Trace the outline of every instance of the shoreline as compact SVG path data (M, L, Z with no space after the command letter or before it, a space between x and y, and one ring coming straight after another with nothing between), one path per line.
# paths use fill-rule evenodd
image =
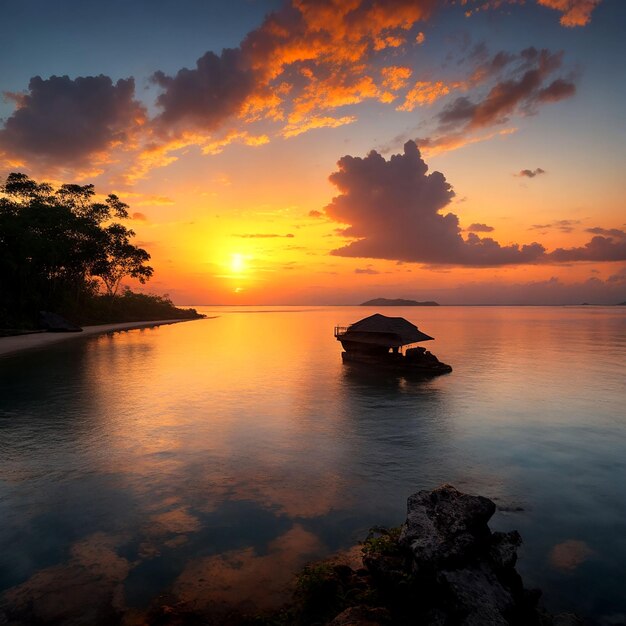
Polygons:
M193 319L166 319L162 320L117 323L111 324L103 324L84 326L82 332L46 332L0 337L0 358L36 348L43 348L67 340L107 333L148 328L156 326L176 324L181 322L194 321Z

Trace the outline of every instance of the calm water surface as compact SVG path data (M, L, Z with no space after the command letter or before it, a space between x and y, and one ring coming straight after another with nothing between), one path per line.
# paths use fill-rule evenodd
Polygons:
M278 603L292 574L308 561L354 545L371 525L401 523L408 494L449 482L463 490L492 497L501 508L492 521L493 529L519 529L524 539L519 568L528 586L542 587L546 606L553 610L572 609L601 624L626 621L626 307L516 308L393 308L382 312L408 318L437 340L426 345L455 371L428 382L364 375L343 366L332 330L376 311L360 307L234 309L219 307L201 309L216 318L147 330L84 338L0 359L0 602L48 621L75 615L92 621L107 606L124 611L130 623L159 594L168 593L200 609L237 604L253 611Z

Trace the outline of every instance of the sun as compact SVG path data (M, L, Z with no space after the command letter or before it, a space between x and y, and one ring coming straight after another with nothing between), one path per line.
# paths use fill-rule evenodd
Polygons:
M231 255L231 268L232 272L237 273L242 273L246 268L245 260L242 254L236 253Z

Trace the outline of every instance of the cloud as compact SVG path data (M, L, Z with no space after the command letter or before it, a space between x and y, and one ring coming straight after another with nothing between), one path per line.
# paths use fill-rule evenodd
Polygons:
M142 221L144 222L148 220L147 216L144 213L140 212L133 212L130 219L138 221Z
M52 166L89 167L95 175L115 161L112 151L131 152L135 162L119 164L119 179L131 184L152 169L173 163L189 146L200 146L204 154L215 154L234 141L256 146L268 141L270 136L247 134L242 127L263 119L280 127L274 134L290 138L315 129L333 128L356 121L355 115L335 110L370 100L395 104L400 111L412 111L419 106L430 105L457 90L468 90L518 65L510 76L503 77L482 97L463 95L441 111L435 144L459 146L474 130L501 123L514 113L531 114L538 106L573 96L576 87L569 78L549 76L561 64L561 57L542 50L534 59L527 50L520 57L503 51L481 62L469 79L449 83L439 80L418 80L404 93L413 69L402 65L387 65L392 54L399 58L425 42L425 34L417 31L416 25L429 19L435 10L448 3L442 0L287 0L281 8L269 14L259 27L249 32L238 47L206 52L190 67L169 73L159 70L151 76L158 89L156 117L149 121L144 107L135 99L133 78L113 82L108 76L32 78L26 94L8 94L17 107L0 132L0 151L7 163L38 162ZM537 0L542 4L562 12L562 23L569 26L587 23L598 0ZM490 8L490 0L484 0L482 8Z
M393 91L401 89L405 87L412 73L411 68L404 66L388 66L381 69L381 74L383 78L382 86Z
M580 220L572 220L564 219L545 224L535 224L530 227L529 230L538 230L547 231L553 229L557 229L562 232L569 233L574 230L574 226L580 224Z
M396 110L405 111L413 111L416 106L431 105L437 100L450 93L450 87L441 81L418 81L406 95L405 102L400 106Z
M568 249L558 248L548 255L548 259L554 262L566 262L589 261L599 262L610 261L621 261L626 260L626 239L622 239L615 241L613 237L594 236L586 245Z
M380 273L380 272L371 268L356 268L354 271L355 274L360 274L375 275Z
M162 110L156 121L169 129L184 122L186 126L199 127L209 131L217 128L225 119L241 110L246 99L257 86L258 78L255 71L248 62L242 49L224 49L219 56L210 51L198 59L194 69L181 68L173 78L158 70L152 77L154 82L164 90L157 98L157 104Z
M517 128L512 127L485 133L475 133L465 134L461 132L434 137L419 138L415 140L421 151L428 156L433 156L443 152L455 150L472 144L490 140L499 137L505 137L517 132Z
M475 46L461 62L469 61L472 65L467 78L445 82L441 81L422 81L406 94L405 101L396 110L411 111L417 106L427 105L456 92L472 92L449 100L430 122L433 128L430 136L422 136L414 141L430 156L463 147L469 144L516 132L517 128L510 126L497 131L493 128L508 122L512 117L533 115L544 105L574 96L576 88L572 80L553 76L563 66L563 53L527 48L516 54L506 51L489 54L485 43ZM411 133L395 139L393 145L415 136Z
M305 120L294 123L287 124L282 131L282 135L287 138L299 135L313 129L326 128L334 128L355 122L356 116L344 116L340 118L335 118L328 116L321 117L312 117Z
M624 300L626 292L626 266L604 281L594 276L584 281L567 283L554 276L546 280L517 283L512 283L508 280L502 280L486 282L476 282L464 281L456 287L443 289L438 292L437 300L442 303L467 304L504 304L551 305L578 304L585 302L600 304L615 304Z
M494 227L492 227L482 223L474 223L465 229L469 232L491 232L495 230Z
M67 76L53 76L46 80L36 75L30 80L27 92L6 94L18 106L0 131L0 151L11 157L27 159L31 162L46 164L78 164L89 158L106 159L106 153L117 146L132 147L138 132L146 121L146 110L134 97L134 82L132 78L119 80L115 83L105 75L71 78Z
M503 245L489 237L480 238L475 232L487 232L491 227L481 223L472 224L466 237L462 236L457 215L442 212L456 194L441 172L428 173L428 168L414 142L405 143L403 154L395 154L388 160L373 150L365 158L345 156L338 161L338 170L328 178L340 191L325 208L326 217L345 226L337 230L337 234L353 241L331 251L332 255L361 258L376 258L433 265L450 265L476 267L490 267L524 264L584 262L609 262L626 260L626 240L623 231L595 228L592 232L611 233L611 237L596 235L584 246L557 249L548 253L541 243ZM536 224L531 229L557 228L564 232L571 232L578 220L561 220L548 224Z
M561 12L560 25L567 27L585 26L590 22L592 10L599 5L602 0L536 0L538 5L550 8ZM464 13L468 17L475 13L489 9L499 9L505 2L508 4L524 4L526 0L463 0L461 4L465 5L473 1L479 6L467 8Z
M599 227L594 227L586 229L586 233L587 232L597 235L601 235L609 237L622 238L626 238L626 231L614 228L610 229L607 229Z
M575 94L576 90L574 83L563 79L556 79L547 87L539 91L537 95L537 102L548 103L553 103L572 96Z
M428 168L414 142L410 141L405 144L403 154L394 155L387 161L374 150L365 158L346 156L338 161L339 170L330 175L330 180L341 192L325 209L326 215L334 221L348 225L341 232L342 236L356 239L347 245L332 251L333 255L366 258L377 258L442 265L493 266L535 262L543 256L545 248L537 243L521 246L514 244L503 246L491 238L481 238L471 231L465 240L461 235L458 217L452 213L440 214L455 194L440 171L427 174Z
M562 64L563 52L553 53L545 49L539 51L532 47L523 50L518 57L518 64L512 76L501 80L492 87L484 98L474 101L466 96L459 97L443 109L439 116L440 130L448 130L461 127L470 130L506 122L513 113L529 114L533 112L539 103L554 102L572 95L575 91L575 85L569 81L558 79L544 87L549 75L560 68Z
M317 210L310 210L308 214L309 217L318 218L323 216L324 215L321 211Z
M302 120L308 128L319 128L320 111L362 101L370 97L385 97L373 81L364 62L373 53L402 45L410 28L418 21L427 19L437 4L437 0L357 0L348 3L335 0L293 0L279 10L268 15L261 26L249 33L238 48L224 50L219 55L209 51L198 59L194 68L183 68L171 77L160 70L153 75L153 81L163 90L156 101L161 110L156 120L162 131L177 129L212 131L232 117L254 120L264 115L276 120L288 119L288 132L293 134L295 125ZM294 104L294 111L288 111L287 95ZM300 94L297 98L291 92L295 87ZM310 118L318 121L311 126Z
M536 0L539 5L560 11L563 14L560 19L561 25L568 27L585 26L590 22L592 10L600 4L601 0Z
M522 177L535 178L533 177L547 173L541 168L536 168L535 170L525 169L520 171L517 175L517 176Z

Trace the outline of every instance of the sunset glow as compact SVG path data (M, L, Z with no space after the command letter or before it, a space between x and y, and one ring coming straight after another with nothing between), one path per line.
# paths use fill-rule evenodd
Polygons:
M142 290L170 294L177 303L229 303L236 293L238 304L354 303L376 296L434 299L443 303L547 303L612 302L623 300L626 289L626 247L623 112L625 93L623 22L625 7L617 0L528 1L450 3L436 0L361 2L267 0L251 3L241 0L225 11L195 3L176 22L182 46L166 34L172 16L160 8L154 15L154 44L135 37L144 24L136 7L121 22L103 16L88 45L100 51L114 38L117 52L91 63L80 53L87 36L77 27L65 46L54 47L57 16L44 2L31 20L31 40L16 32L22 12L7 15L7 38L19 66L0 60L6 101L0 104L0 171L21 171L40 181L94 183L100 193L114 192L132 207L128 225L152 257L155 276Z

